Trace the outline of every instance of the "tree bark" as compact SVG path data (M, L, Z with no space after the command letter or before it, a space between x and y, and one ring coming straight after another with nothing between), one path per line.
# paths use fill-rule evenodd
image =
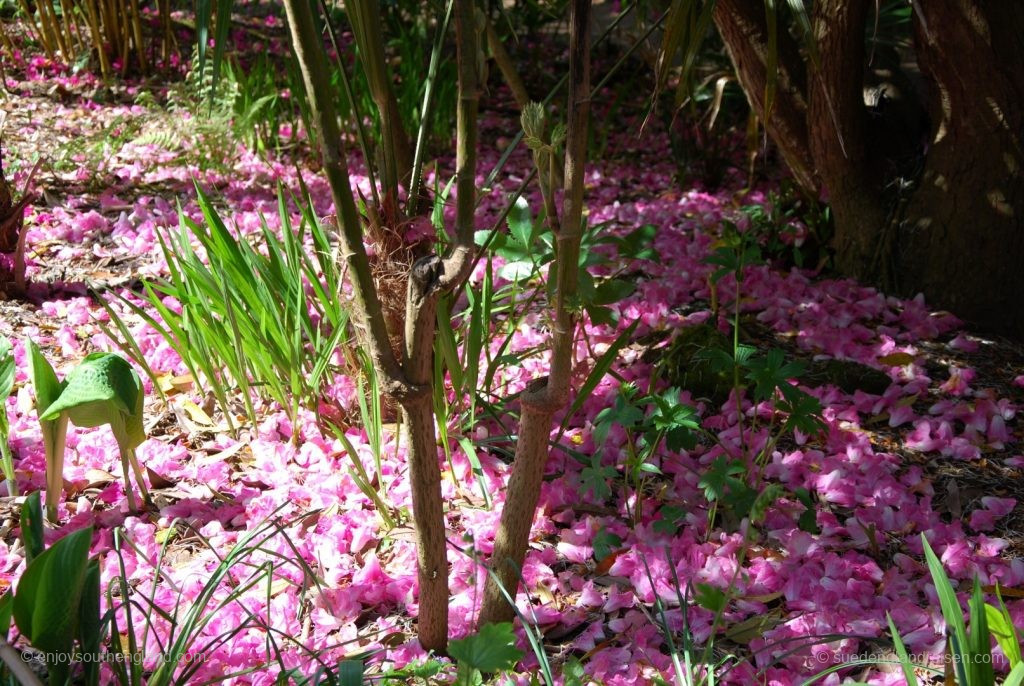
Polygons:
M426 649L441 653L446 652L448 627L447 608L449 597L446 531L434 419L432 394L426 393L402 402L403 429L407 450L412 507L416 526L419 595L418 632L420 643ZM437 303L444 264L436 255L420 259L414 266L408 284L404 369L410 382L430 388L432 383L433 351Z
M766 112L766 87L768 80L768 38L763 0L717 0L713 14L713 18L732 61L739 81L752 107L758 114L796 179L806 189L813 191L819 187L809 146L807 125L806 74L797 47L787 32L780 30L776 96L770 113Z
M418 637L423 648L444 655L447 649L449 586L448 579L446 524L444 516L432 390L437 300L469 276L474 252L475 176L476 165L479 46L476 37L473 0L455 0L457 59L459 73L457 119L456 179L458 195L456 201L456 236L451 249L444 259L433 255L422 258L414 264L408 282L403 370L409 382L428 391L424 394L401 399L406 435L417 543L419 596Z
M897 151L877 134L877 113L869 114L863 100L865 27L871 0L823 0L814 4L813 26L820 69L811 69L803 86L784 32L780 30L778 93L772 112L766 114L767 32L762 0L717 0L714 17L752 108L758 113L797 180L807 188L826 192L834 215L836 265L841 272L909 296L922 291L933 306L946 308L982 328L1024 338L1024 234L1021 230L1024 195L1022 140L1024 89L1024 4L999 0L940 0L914 4L916 58L931 88L931 130L928 142L902 140ZM918 169L911 174L885 161L918 149ZM906 127L897 134L906 139Z
M935 87L931 104L932 133L923 174L900 219L897 258L898 288L905 293L924 292L932 305L944 307L983 327L1024 339L1024 233L1021 221L1024 210L1022 135L1024 131L1024 52L1019 39L1024 32L1024 7L1017 2L933 0L915 4L917 58L923 72Z
M811 156L834 213L836 262L841 272L863 279L873 279L880 236L888 219L882 203L881 180L869 178L865 136L867 112L863 97L865 52L864 29L871 0L823 0L814 4L814 31L820 60L808 83L809 92L808 125Z

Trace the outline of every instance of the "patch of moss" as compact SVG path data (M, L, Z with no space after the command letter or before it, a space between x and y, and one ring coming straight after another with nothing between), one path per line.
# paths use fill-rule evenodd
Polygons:
M807 370L801 377L801 382L810 387L816 387L831 384L850 394L858 390L867 393L877 395L882 395L892 382L888 375L881 371L859 363L847 360L830 359L809 363Z
M659 363L660 374L672 385L689 391L696 397L707 398L718 405L727 399L734 383L731 372L716 369L710 358L706 356L707 352L716 349L727 351L732 351L732 340L713 326L706 324L700 324L680 329Z

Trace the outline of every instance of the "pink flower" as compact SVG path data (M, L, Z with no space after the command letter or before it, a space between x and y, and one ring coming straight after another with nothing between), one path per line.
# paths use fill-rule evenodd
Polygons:
M956 336L953 340L948 343L949 347L956 350L960 350L969 353L974 352L978 349L979 345L977 341L961 333Z
M989 531L994 528L995 522L1011 513L1018 502L1013 498L1002 498L991 496L986 496L982 499L982 507L973 511L970 516L969 526L976 531Z
M962 369L952 364L949 369L950 375L948 380L940 386L941 390L956 396L961 396L967 394L970 390L970 382L974 379L976 372L970 368L966 368Z

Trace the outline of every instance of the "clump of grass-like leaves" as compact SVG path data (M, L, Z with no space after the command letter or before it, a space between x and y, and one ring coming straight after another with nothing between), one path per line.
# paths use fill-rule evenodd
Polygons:
M315 407L326 384L334 351L345 338L348 314L340 299L341 279L326 232L307 204L301 207L302 222L294 228L283 191L277 195L282 237L278 237L264 221L258 247L232 234L207 195L198 187L198 203L204 218L202 225L181 214L179 232L160 238L169 273L168 277L144 282L144 305L118 296L122 303L161 334L180 356L203 391L211 390L222 410L229 428L234 429L232 401L240 400L251 423L258 420L253 397L278 403L294 421L301 407ZM112 336L140 363L145 363L124 321L108 308L117 333ZM167 297L176 300L181 310L167 305Z

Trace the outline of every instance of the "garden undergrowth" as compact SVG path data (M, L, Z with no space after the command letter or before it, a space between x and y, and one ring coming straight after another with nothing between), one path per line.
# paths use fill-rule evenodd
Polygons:
M652 152L591 167L588 181L590 244L580 263L591 283L578 307L589 316L575 347L577 400L552 436L553 447L518 603L525 630L484 637L509 659L476 663L454 646L451 663L423 654L412 637L415 571L402 447L368 375L354 375L359 355L330 354L331 334L345 329L340 309L301 312L300 299L315 298L327 237L280 247L274 241L290 224L313 230L330 209L326 187L312 172L278 160L266 144L260 154L241 153L231 169L202 169L186 156L159 165L110 158L116 186L33 210L29 220L33 270L65 260L86 283L96 256L144 258L148 293L119 288L106 310L83 291L36 288L37 303L4 320L16 368L7 408L16 474L22 494L42 488L45 459L25 368L28 340L36 341L63 372L91 351L119 349L145 363L147 440L137 447L159 509L144 516L128 513L111 436L72 427L59 529L46 539L93 525L103 591L123 642L158 634L164 647L136 643L146 680L163 682L312 683L318 670L395 682L456 680L499 670L525 684L552 669L566 683L709 683L801 683L832 666L845 665L844 675L873 684L899 683L901 675L854 663L857 655L894 656L890 620L912 654L941 661L940 608L919 536L924 533L956 584L1001 585L1011 618L1020 620L1024 566L1007 551L1018 549L1020 457L1015 413L1024 380L1019 351L963 332L951 316L859 286L765 263L791 251L804 230L769 201L770 185L740 195L741 178L715 193L676 187L674 166ZM553 241L544 235L540 196L529 193L496 234L466 289L446 304L436 374L451 381L452 393L434 398L439 417L451 560L453 634L470 636L483 576L475 552L486 550L501 501L518 394L539 373L548 324L537 315ZM231 320L226 309L189 311L179 274L217 259L217 238L249 247L230 292L262 270L292 269L287 321L271 322L273 294L244 303L268 342L230 327L214 332L204 353L183 325L176 346L158 328L178 316ZM720 334L690 361L723 378L724 398L665 372L676 334L701 325ZM881 393L803 378L826 358L862 365L888 378ZM479 226L492 226L527 163L526 151L516 153L481 209ZM162 671L157 656L175 643L171 626L194 640L195 664ZM11 528L2 546L5 582L18 580L26 554ZM174 196L111 200L137 183L172 182ZM482 118L488 134L505 135L515 125L493 111ZM744 223L781 226L781 234L756 243ZM295 357L312 353L326 360L295 377ZM41 115L59 117L63 110L36 99ZM289 255L287 265L259 261L268 252ZM231 372L223 376L201 365L217 359ZM107 105L102 116L125 116L125 109ZM434 218L443 223L450 209L438 203ZM344 419L325 432L324 414ZM447 168L442 162L434 187L443 187ZM315 328L326 321L333 328L320 340ZM621 179L636 185L626 200ZM818 252L802 266L821 265Z

